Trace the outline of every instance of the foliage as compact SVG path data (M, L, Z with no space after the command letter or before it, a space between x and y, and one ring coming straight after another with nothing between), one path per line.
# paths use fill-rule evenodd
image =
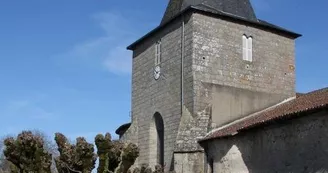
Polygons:
M0 173L19 173L19 171L15 165L14 165L10 162L6 160L3 160L0 164Z
M108 133L104 136L100 134L95 137L95 141L99 158L99 162L98 173L107 173L111 172L120 173L127 173L130 168L134 163L136 159L139 155L139 151L138 147L134 144L130 143L124 145L123 143L116 141L112 141L111 139L111 135Z
M140 169L139 167L134 168L133 173L164 173L164 170L162 166L161 165L157 165L156 164L155 169L153 172L151 168L148 164L142 164Z
M97 156L94 151L94 145L87 142L84 138L80 137L76 139L76 144L71 144L63 134L59 133L55 134L56 147L48 140L44 134L38 131L33 132L29 131L23 131L16 139L12 137L7 137L4 141L4 157L0 157L0 173L70 173L90 173L95 167ZM131 168L139 155L139 149L135 144L129 143L124 143L117 141L111 139L111 136L108 132L105 136L101 135L97 135L95 138L95 142L97 147L97 153L99 157L99 162L98 173L131 173ZM146 166L138 171L136 168L133 172L144 170L146 172L152 173L151 167ZM50 168L54 159L55 164L54 170ZM58 155L54 150L58 148Z
M153 173L164 173L164 170L162 166L161 165L157 165L156 164L155 169Z
M148 164L142 164L141 167L140 172L142 173L146 172L147 167L149 169L150 168Z
M77 172L86 173L90 173L95 167L95 163L97 159L97 157L95 153L94 152L94 145L89 143L82 137L77 138L76 143L75 145L70 144L67 139L64 135L60 133L56 133L55 136L55 140L58 146L58 150L60 154L61 155L55 158L56 165L58 172L63 173Z
M0 152L1 150L0 157L0 173L14 173L18 172L18 169L10 162L6 159L2 151L3 151L4 147L4 140L10 137L9 135L1 138L0 139ZM53 157L58 155L58 152L56 146L52 140L42 132L41 131L33 130L32 132L34 136L36 136L40 137L43 141L44 142L43 146L45 150L52 154ZM53 173L57 173L57 170L53 161L52 160L51 171Z
M95 137L95 143L97 147L97 152L99 159L99 163L98 170L97 168L98 173L104 173L113 172L118 165L121 160L120 157L121 151L123 147L122 143L118 142L114 142L111 140L111 136L108 132L104 137L101 133Z
M44 143L43 139L39 136L34 135L31 131L24 131L18 135L17 139L10 137L5 139L4 142L5 147L4 151L4 155L8 161L12 163L10 166L12 172L16 172L26 173L30 172L39 173L51 173L52 155L44 149Z
M135 161L139 155L139 150L137 146L134 144L130 143L125 145L121 153L121 161L119 165L115 170L115 173L127 173L130 168L135 162Z
M52 154L52 159L51 172L54 173L58 173L54 159L54 158L59 156L59 153L57 149L57 146L53 139L48 136L43 132L38 130L34 130L32 131L35 136L38 136L43 139L44 143L44 149L50 153Z

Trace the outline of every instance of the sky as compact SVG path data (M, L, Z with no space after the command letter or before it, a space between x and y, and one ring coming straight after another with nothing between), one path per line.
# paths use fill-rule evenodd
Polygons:
M0 136L17 133L29 129L42 131L51 137L56 132L61 132L72 139L79 136L84 136L91 142L97 133L113 132L122 124L130 121L131 99L131 52L125 49L128 45L148 32L158 25L168 2L167 0L99 0L95 1L87 0L0 0ZM328 1L324 0L309 1L301 0L252 0L257 17L302 34L303 36L296 41L296 58L297 92L306 92L328 86L328 33L327 11Z

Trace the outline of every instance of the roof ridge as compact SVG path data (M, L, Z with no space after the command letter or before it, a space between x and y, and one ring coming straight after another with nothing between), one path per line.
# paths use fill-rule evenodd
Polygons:
M319 89L312 91L311 91L300 96L304 96L317 93L322 92L328 92L328 87L326 87L324 88Z
M198 6L202 6L210 9L211 10L212 10L218 13L224 14L228 16L233 16L233 17L242 19L246 20L248 19L242 16L239 16L235 14L223 11L224 10L219 10L205 4L199 4L197 5L192 5L189 7L193 7L197 8ZM255 19L254 21L256 21ZM258 19L257 20L258 22Z
M212 9L218 10L232 14L235 16L243 17L243 18L256 21L257 19L255 12L250 1L251 0L198 0L170 0L166 9L163 17L161 23L165 23L171 19L171 18L177 14L190 6L195 5L193 6L202 5L206 5L206 6L211 8Z

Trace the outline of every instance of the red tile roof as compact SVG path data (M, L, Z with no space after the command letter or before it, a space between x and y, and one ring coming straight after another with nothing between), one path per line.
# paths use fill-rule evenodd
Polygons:
M323 89L318 90L305 94L300 94L295 98L291 100L275 106L266 110L257 113L245 118L236 121L224 127L218 129L211 132L206 136L200 140L200 142L212 139L220 138L225 137L232 136L242 130L248 129L254 127L267 123L273 120L281 119L285 117L291 117L296 116L300 113L311 111L322 108L328 106L328 87Z

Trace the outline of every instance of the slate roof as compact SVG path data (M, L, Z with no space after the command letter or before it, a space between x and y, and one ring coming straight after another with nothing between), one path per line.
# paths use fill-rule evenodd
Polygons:
M328 107L328 87L323 89L318 90L305 94L299 95L295 98L291 100L268 109L263 111L249 116L240 120L238 120L231 124L213 131L208 134L202 139L198 142L201 142L213 139L232 136L236 134L241 131L256 127L267 124L276 120L287 118L291 118L298 117L301 113L305 113L317 110Z
M178 13L173 17L172 17L167 21L163 22L157 27L127 47L127 49L132 50L134 50L136 46L142 42L156 33L174 20L178 18L187 12L191 11L203 13L217 17L228 19L236 21L240 23L244 23L261 29L271 31L285 35L286 37L297 38L301 36L301 34L296 33L275 25L260 19L252 20L249 18L242 17L237 15L218 10L207 5L201 4L197 5L188 7Z
M131 123L127 123L122 125L115 131L116 135L117 133L119 136L122 131L123 133L127 130L128 130L131 125Z
M190 6L205 5L212 8L217 11L223 11L221 12L229 13L236 16L242 17L249 20L256 21L257 19L255 13L249 0L170 0L164 15L161 23L164 23L168 21L179 13L183 11Z

